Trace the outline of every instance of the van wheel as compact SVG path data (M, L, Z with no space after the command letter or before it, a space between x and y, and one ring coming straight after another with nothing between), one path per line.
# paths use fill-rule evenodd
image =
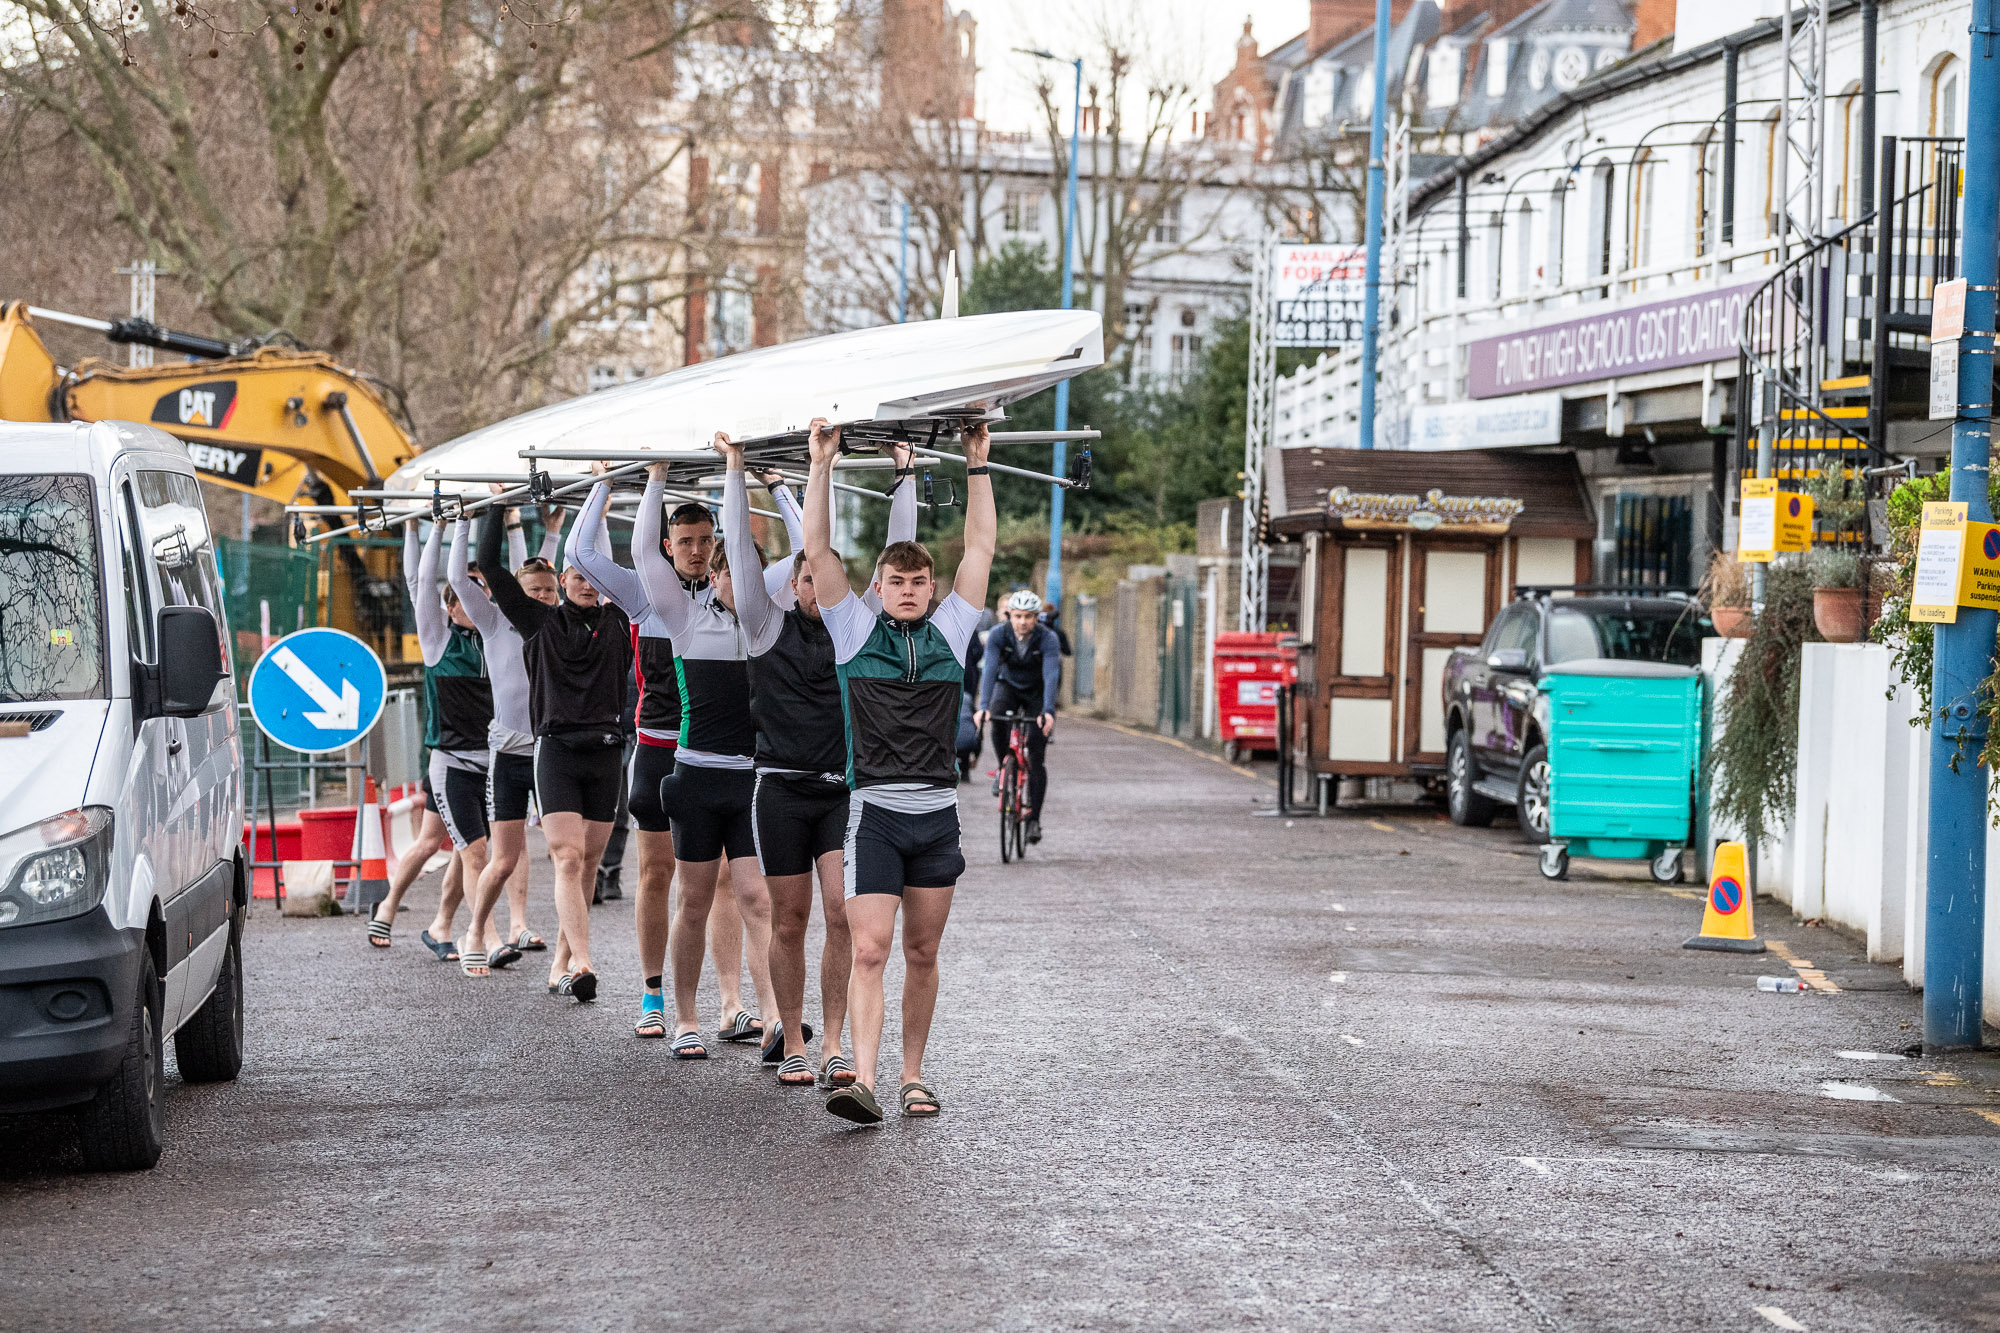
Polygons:
M242 1065L243 1041L243 997L240 940L232 930L214 992L175 1036L176 1058L181 1075L188 1082L230 1081L236 1078Z
M1489 827L1497 813L1497 805L1472 788L1477 776L1465 731L1461 729L1452 734L1447 750L1446 794L1448 816L1454 824L1466 827Z
M139 1003L131 1019L125 1050L117 1072L82 1109L79 1119L79 1138L85 1167L95 1171L151 1169L161 1156L164 1131L164 1043L161 1033L163 1000L157 971L149 949L143 951Z
M1516 809L1518 823L1523 839L1532 845L1548 843L1550 835L1550 801L1551 789L1550 768L1546 747L1538 744L1526 752L1521 766Z

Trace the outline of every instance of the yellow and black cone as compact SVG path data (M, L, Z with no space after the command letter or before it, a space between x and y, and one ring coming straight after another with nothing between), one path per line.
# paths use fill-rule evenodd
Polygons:
M1763 953L1767 947L1755 937L1745 844L1738 842L1721 842L1715 848L1701 932L1684 943L1683 948L1744 953Z

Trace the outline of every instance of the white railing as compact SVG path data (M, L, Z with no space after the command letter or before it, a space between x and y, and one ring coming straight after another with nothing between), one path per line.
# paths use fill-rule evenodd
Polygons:
M1502 333L1556 311L1614 307L1629 301L1655 299L1662 288L1689 286L1738 274L1748 277L1771 267L1780 244L1776 237L1722 251L1621 271L1555 287L1534 288L1484 300L1453 301L1431 313L1416 312L1421 293L1406 282L1396 301L1403 317L1398 328L1383 337L1381 359L1399 359L1409 367L1409 401L1395 414L1384 408L1381 419L1406 425L1419 405L1461 402L1465 396L1465 349L1473 340ZM1324 353L1314 362L1277 381L1271 439L1279 446L1355 446L1359 435L1360 348L1346 347ZM1404 447L1406 439L1380 438L1383 447ZM1448 252L1435 252L1442 259L1456 258ZM1795 248L1808 242L1794 237Z

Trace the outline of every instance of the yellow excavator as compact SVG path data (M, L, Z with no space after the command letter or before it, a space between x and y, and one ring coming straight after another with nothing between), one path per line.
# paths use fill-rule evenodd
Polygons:
M164 328L144 319L107 321L8 302L0 304L0 420L61 422L118 419L152 424L185 441L196 469L210 482L284 504L343 505L352 490L374 487L418 451L380 390L364 376L324 354L274 340L232 342ZM400 558L392 551L325 543L338 549L321 565L320 596L327 623L357 634L391 660L401 656L402 598L394 577ZM66 369L49 353L35 327L36 320L90 330L115 343L145 345L183 358L148 366L126 366L92 357ZM295 523L293 541L304 534Z

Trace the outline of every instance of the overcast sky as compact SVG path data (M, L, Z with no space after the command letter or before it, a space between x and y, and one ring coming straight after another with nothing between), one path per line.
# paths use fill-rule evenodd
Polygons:
M1127 33L1122 45L1141 46L1140 60L1202 90L1202 108L1207 109L1206 89L1231 68L1244 17L1253 18L1260 49L1267 49L1305 29L1310 0L1080 0L946 0L955 8L969 10L979 23L979 112L995 129L1029 129L1037 123L1034 83L1038 61L1013 52L1016 47L1042 48L1064 57L1084 56L1086 89L1093 78L1092 64L1104 47L1101 32L1107 20ZM1058 81L1066 105L1068 80Z

